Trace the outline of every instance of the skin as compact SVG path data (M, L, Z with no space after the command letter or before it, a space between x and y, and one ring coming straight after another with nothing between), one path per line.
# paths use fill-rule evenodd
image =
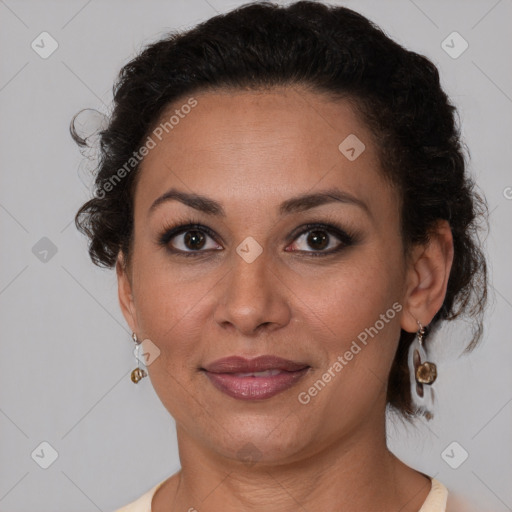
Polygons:
M220 91L195 94L198 105L151 150L142 163L135 193L133 258L127 267L121 252L117 264L120 306L129 326L142 339L151 339L161 353L148 367L149 377L160 399L176 422L181 470L166 481L155 494L151 507L154 512L186 510L219 511L371 510L417 512L431 490L430 479L399 461L386 447L385 416L387 380L402 329L417 332L417 321L427 326L443 303L453 256L452 234L446 222L440 222L428 246L416 246L406 259L401 241L397 191L383 178L372 135L346 100L333 101L295 86L262 91ZM269 353L311 365L309 373L295 386L271 398L250 402L237 400L218 391L198 368L222 357L240 355L250 358ZM212 229L218 240L206 236L202 255L188 257L174 255L154 241L175 217L188 217ZM403 307L306 406L298 402L297 393L308 390L366 328L373 325L396 301ZM332 221L357 234L357 242L332 255L314 258L310 253L323 251L309 244L306 235L287 240L293 230L307 223ZM368 211L354 204L335 202L281 216L278 209L282 202L303 193L317 192L334 186L365 202ZM148 216L150 205L170 187L207 196L222 204L226 217L211 216L175 200L163 203ZM355 134L367 147L355 161L349 161L337 147L350 134ZM237 254L236 247L250 235L264 250L251 264ZM249 443L259 459L253 463L244 462L238 452ZM193 252L181 233L167 247ZM333 233L325 252L341 243ZM170 114L187 100L169 107Z

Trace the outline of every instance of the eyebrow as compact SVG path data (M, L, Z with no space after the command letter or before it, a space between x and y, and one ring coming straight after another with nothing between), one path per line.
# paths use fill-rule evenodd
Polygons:
M304 194L291 198L280 204L279 211L281 216L293 213L301 212L326 204L337 202L354 205L359 207L371 216L370 210L365 202L349 193L335 188L331 188L314 193ZM194 193L189 193L172 188L153 201L148 211L148 216L152 214L159 206L169 201L176 200L190 207L209 215L221 217L225 217L226 213L222 205L217 201L202 195Z

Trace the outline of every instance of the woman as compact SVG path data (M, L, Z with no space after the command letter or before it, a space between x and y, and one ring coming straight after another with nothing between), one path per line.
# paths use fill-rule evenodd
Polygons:
M428 350L429 333L443 322L467 313L476 324L469 350L478 342L486 293L486 266L473 229L486 208L467 173L453 107L440 86L437 69L429 60L396 44L365 18L350 9L300 1L286 7L269 4L250 4L152 44L123 68L115 88L114 107L108 127L101 133L101 158L96 179L96 195L77 212L77 227L90 238L89 253L96 264L117 269L120 305L142 360L131 376L135 383L148 375L160 399L176 422L181 470L120 511L363 510L417 512L453 510L444 484L402 463L386 446L385 408L390 407L412 422L418 416L432 417L437 370Z

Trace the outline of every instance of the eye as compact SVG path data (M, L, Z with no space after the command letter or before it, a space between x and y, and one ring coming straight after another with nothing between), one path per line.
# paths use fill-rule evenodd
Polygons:
M354 238L338 227L321 224L309 224L293 239L295 240L293 246L296 246L289 252L307 252L314 256L321 256L331 254L339 251L345 247L354 244ZM308 247L312 249L308 251Z
M285 251L290 252L306 253L310 256L328 256L354 244L356 239L355 235L349 234L338 225L316 223L303 225L288 237L288 243L293 240L292 249L289 244ZM222 246L217 241L218 237L211 229L206 226L191 221L186 224L181 223L177 225L167 226L159 236L157 240L158 244L165 247L169 252L181 256L197 256L207 252L223 250Z
M193 255L197 253L213 250L219 250L223 248L217 244L213 233L208 227L195 223L165 228L158 241L159 244L165 246L173 253L181 253L185 256ZM211 242L207 241L211 238Z

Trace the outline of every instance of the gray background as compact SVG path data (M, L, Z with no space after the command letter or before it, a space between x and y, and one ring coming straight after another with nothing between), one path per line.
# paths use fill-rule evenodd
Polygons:
M0 0L0 156L1 160L0 203L1 254L0 277L1 338L0 379L0 511L56 512L109 511L129 502L180 468L173 422L146 378L135 387L128 376L135 365L130 334L118 306L115 272L98 269L88 259L85 240L71 223L78 207L87 199L91 182L88 168L67 132L72 115L87 106L106 111L111 98L111 86L119 69L138 49L172 29L183 29L244 2L219 0L157 1L42 1ZM364 13L404 46L427 55L439 67L444 87L459 108L465 140L472 154L470 167L489 202L491 229L487 242L493 286L483 343L469 356L458 357L464 338L463 322L444 330L436 343L440 376L437 385L438 406L435 420L414 430L390 416L389 445L405 462L441 480L446 486L482 502L482 510L512 511L512 387L511 356L512 276L510 269L512 195L511 150L512 73L510 64L512 0L384 1L337 2ZM49 32L60 47L44 60L30 46L43 30ZM455 60L440 45L455 30L469 43L469 48ZM450 454L455 461L466 450L470 457L455 470L440 455L455 440L458 444ZM46 440L59 456L46 470L41 467L51 450L38 445ZM441 342L450 339L450 350Z

